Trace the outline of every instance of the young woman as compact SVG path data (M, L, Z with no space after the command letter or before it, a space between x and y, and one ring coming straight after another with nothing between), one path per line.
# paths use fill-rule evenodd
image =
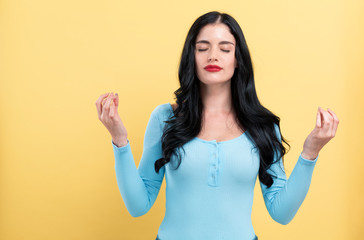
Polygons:
M166 182L166 213L158 231L157 239L166 240L203 240L208 239L247 240L258 239L251 222L251 213L255 183L258 175L266 207L271 217L280 224L287 224L292 220L307 194L318 155L323 146L335 136L339 121L333 111L319 108L316 117L316 125L305 141L297 162L288 180L285 173L282 157L287 153L282 141L289 145L282 136L279 125L280 118L261 105L256 94L252 64L248 48L241 28L231 16L214 11L204 14L195 21L189 31L184 45L179 68L180 88L175 92L176 104L165 103L157 106L152 112L146 129L142 157L137 170L135 164L126 130L118 114L119 97L113 94L102 94L96 102L99 118L111 134L114 153L117 181L121 195L130 214L135 217L146 214L155 202L165 174Z

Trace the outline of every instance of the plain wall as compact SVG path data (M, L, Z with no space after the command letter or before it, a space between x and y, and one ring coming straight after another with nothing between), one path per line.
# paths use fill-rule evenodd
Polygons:
M295 218L287 225L281 225L273 220L266 209L257 178L252 216L253 226L259 239L332 239L359 239L363 236L364 208L363 170L364 66L364 2L351 0L293 1L168 1L49 1L1 0L0 5L0 184L0 239L10 240L25 239L154 239L165 213L165 180L154 206L146 215L135 219L128 213L117 187L110 134L98 119L95 103L98 97L105 92L117 92L120 97L119 113L127 129L137 167L142 153L144 132L151 112L157 105L174 101L174 92L178 87L177 75L179 59L188 29L197 17L209 11L216 10L231 14L241 24L253 60L257 93L262 104L280 117L283 136L289 140L292 148L284 158L288 177L292 173L305 139L315 126L317 107L332 109L340 119L337 135L322 150L315 168L309 191Z

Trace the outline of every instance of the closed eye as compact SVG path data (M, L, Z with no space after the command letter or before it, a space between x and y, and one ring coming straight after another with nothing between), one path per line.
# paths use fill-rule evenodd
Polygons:
M198 49L198 51L203 52L201 51L206 51L208 49ZM220 49L224 52L230 52L230 50L226 50Z

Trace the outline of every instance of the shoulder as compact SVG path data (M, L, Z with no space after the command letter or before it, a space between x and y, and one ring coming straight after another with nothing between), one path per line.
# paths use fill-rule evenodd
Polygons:
M175 109L175 105L173 104L168 103L164 103L156 106L152 112L152 115L156 117L161 120L166 118L168 117L173 113L172 108Z

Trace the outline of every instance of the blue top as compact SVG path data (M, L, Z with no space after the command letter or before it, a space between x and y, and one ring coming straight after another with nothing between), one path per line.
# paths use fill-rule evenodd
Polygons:
M218 142L214 140L208 141L195 137L183 146L185 153L182 157L181 165L175 170L175 156L165 165L160 169L159 174L155 173L154 162L162 157L161 138L163 129L169 116L173 116L173 109L170 103L165 103L157 106L152 112L145 132L142 156L137 170L133 157L129 140L125 146L118 147L112 142L115 159L115 167L118 186L127 209L134 218L146 214L155 202L165 174L166 182L166 207L165 216L158 230L158 237L162 240L208 239L213 240L253 239L255 235L251 220L254 189L258 174L260 158L257 150L253 150L253 144L247 136L248 130L240 136L230 140ZM318 156L313 160L304 159L301 154L288 180L284 171L282 160L272 165L268 172L278 176L270 188L260 183L261 188L266 207L271 217L280 224L287 224L292 220L306 196L309 188L313 172ZM281 141L278 126L275 125L277 135Z

